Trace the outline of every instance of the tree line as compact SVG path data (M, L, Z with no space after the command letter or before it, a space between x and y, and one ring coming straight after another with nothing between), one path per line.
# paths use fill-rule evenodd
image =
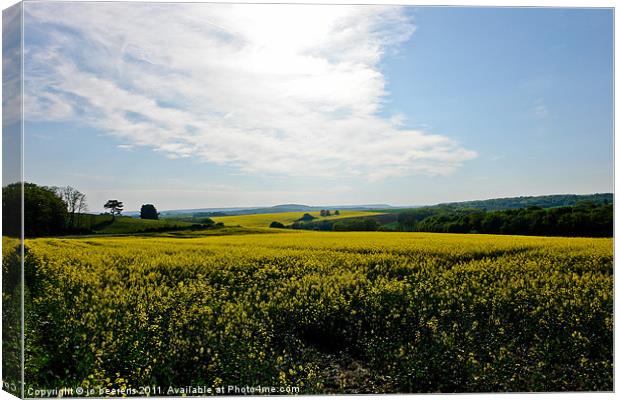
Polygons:
M390 218L383 216L360 217L335 220L316 220L301 218L288 226L276 221L271 224L271 228L283 228L328 231L395 231L451 233L470 233L554 236L613 237L613 205L604 201L601 205L591 201L582 201L572 206L547 208L532 206L525 208L496 211L488 211L471 208L460 209L449 206L440 206L411 209L394 214L387 214Z
M381 224L375 219L371 217L362 218L362 217L342 219L332 220L322 220L314 221L315 217L311 219L305 219L302 217L288 226L285 225L277 221L272 222L270 225L271 228L285 228L307 230L332 231L374 231L381 230Z
M605 203L599 204L589 201L582 201L573 206L546 208L534 206L518 209L512 209L497 211L487 211L475 209L456 209L445 207L414 209L398 214L398 230L407 231L459 233L509 234L520 235L608 237L613 236L613 204Z
M461 209L468 209L473 208L488 211L495 211L518 208L536 207L545 208L571 206L575 205L580 202L588 201L598 204L609 203L613 202L613 193L596 193L595 194L579 195L573 194L530 196L526 196L469 201L439 204L438 207L449 207Z
M94 217L88 214L88 206L85 194L70 186L61 187L49 186L42 186L32 183L23 183L23 192L24 235L28 237L49 236L64 234L71 234L90 233L87 217ZM3 226L3 235L17 237L21 235L22 193L22 183L13 183L2 188ZM123 202L116 200L108 200L103 206L112 217L112 223L122 212L124 207ZM141 207L140 218L145 219L158 219L159 215L154 205L146 204Z

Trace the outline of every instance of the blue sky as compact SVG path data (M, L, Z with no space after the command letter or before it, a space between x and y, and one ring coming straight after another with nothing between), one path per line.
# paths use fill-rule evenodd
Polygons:
M71 185L86 193L91 211L100 211L107 198L124 200L128 211L150 202L160 209L266 205L297 203L322 205L377 203L409 205L521 195L606 192L613 189L612 38L612 11L603 9L420 8L334 6L152 5L136 3L26 3L25 36L26 58L26 180L46 185Z

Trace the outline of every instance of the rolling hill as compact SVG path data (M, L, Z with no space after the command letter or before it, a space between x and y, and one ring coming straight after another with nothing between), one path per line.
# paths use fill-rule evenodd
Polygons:
M227 226L260 227L268 227L272 222L276 221L286 225L291 224L301 218L304 213L300 212L283 212L279 213L257 214L233 216L211 217L216 222L221 222ZM321 217L319 211L312 211L307 213L320 220L329 220L359 217L366 217L378 215L378 213L366 211L341 210L339 215L334 215L327 217Z
M85 214L81 220L80 227L93 233L100 234L121 234L159 231L179 229L187 229L196 225L192 223L172 220L154 220L142 219L124 216L116 217L113 221L111 215L101 215Z
M282 204L268 207L240 207L218 208L206 208L188 209L168 210L160 211L160 218L170 218L174 219L179 218L186 218L194 214L201 214L201 216L211 216L208 214L219 214L223 213L229 215L271 214L289 212L302 212L319 211L323 209L338 210L355 210L390 209L392 206L385 204L340 205L318 206L314 206L299 204ZM139 211L124 212L124 215L131 216L140 216Z
M536 196L524 196L505 198L498 198L492 199L460 202L442 203L437 205L458 208L468 208L483 209L491 211L520 208L525 208L533 206L544 208L568 206L571 206L583 201L589 201L597 204L608 203L613 203L613 193L597 193L584 195L567 194Z

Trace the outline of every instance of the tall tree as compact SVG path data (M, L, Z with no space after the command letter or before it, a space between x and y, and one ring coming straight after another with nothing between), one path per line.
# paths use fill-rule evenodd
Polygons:
M158 220L158 215L159 215L154 205L150 204L145 204L141 206L140 215L140 219L145 219Z
M114 221L116 215L120 215L122 211L124 206L123 203L117 200L109 200L105 203L104 208L109 209Z
M65 204L53 189L30 183L23 183L23 200L22 197L22 183L14 183L2 188L3 224L3 234L17 237L21 236L22 200L23 201L24 235L28 237L55 235L64 233L67 219L67 209Z
M68 226L70 227L79 226L80 215L87 210L86 195L82 193L78 190L70 186L65 187L55 187L51 189L67 204L68 218Z
M77 213L77 226L80 227L81 225L81 216L87 212L88 211L88 207L86 201L86 197L87 196L83 195L79 198L76 209Z

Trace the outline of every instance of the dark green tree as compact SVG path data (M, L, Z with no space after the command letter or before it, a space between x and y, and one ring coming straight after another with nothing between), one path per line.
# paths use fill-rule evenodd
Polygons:
M67 217L67 206L60 197L56 195L52 189L31 183L24 183L23 187L24 215L24 233L26 237L32 237L62 234L65 230ZM3 231L6 236L21 236L21 215L22 189L20 183L13 183L3 188L2 192L3 212Z
M333 231L375 231L379 229L380 225L376 220L367 218L356 218L354 219L350 219L340 220L333 225Z
M104 204L104 208L109 209L110 209L110 213L112 216L114 221L116 215L120 215L123 209L123 203L117 200L109 200Z
M304 213L303 216L297 221L313 221L311 220L315 219L317 218L308 213Z
M140 216L141 219L145 219L158 220L159 214L156 209L154 205L150 204L141 205Z

